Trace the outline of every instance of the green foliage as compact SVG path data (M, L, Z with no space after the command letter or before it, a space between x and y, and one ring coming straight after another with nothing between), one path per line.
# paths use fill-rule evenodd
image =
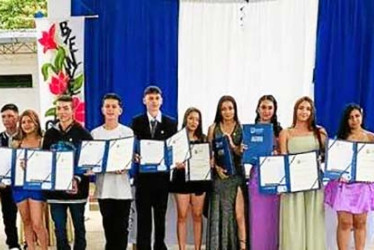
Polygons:
M46 111L44 116L46 117L49 116L55 116L56 114L56 109L57 108L54 107L50 108Z
M47 0L0 0L0 29L18 29L31 28L35 28L34 19L34 14L40 10L45 16L47 12Z
M83 74L81 74L71 83L72 85L72 91L75 92L81 89L83 85L83 82L84 78Z
M57 55L55 59L54 65L58 72L59 71L62 69L66 54L64 49L63 47L59 47L58 50Z
M51 63L47 63L43 65L42 68L42 73L44 81L46 81L49 77L49 69L52 69L54 73L55 71L56 75L58 73L54 66Z

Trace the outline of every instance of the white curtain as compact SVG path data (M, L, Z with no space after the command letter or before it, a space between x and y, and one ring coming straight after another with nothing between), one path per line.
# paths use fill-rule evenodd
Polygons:
M315 51L318 0L262 0L246 2L244 1L180 0L179 27L179 58L178 109L180 125L186 109L192 105L202 110L205 132L209 124L213 121L218 100L223 95L230 94L237 100L239 118L242 123L253 123L255 116L255 110L258 99L264 94L273 94L279 102L278 114L284 128L289 126L292 120L293 105L296 99L304 95L313 96L313 87L312 83Z

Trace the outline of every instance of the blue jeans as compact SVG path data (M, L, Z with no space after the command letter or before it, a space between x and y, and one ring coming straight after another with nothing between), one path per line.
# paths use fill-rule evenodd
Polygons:
M74 242L74 250L82 250L86 249L86 242L85 235L86 231L85 228L84 219L85 203L51 203L51 213L55 226L55 231L57 243L57 250L69 250L71 249L67 239L66 227L67 221L67 208L69 208L71 215L74 228L75 239Z

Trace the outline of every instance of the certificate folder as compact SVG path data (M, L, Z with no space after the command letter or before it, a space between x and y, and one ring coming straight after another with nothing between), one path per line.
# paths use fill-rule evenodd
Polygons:
M289 192L295 192L312 190L320 188L318 155L317 151L312 151L303 153L284 155L269 156L259 157L259 189L261 193L271 194Z
M173 153L171 147L167 147L165 141L151 140L139 140L137 146L138 144L138 151L141 156L139 167L139 173L149 173L166 172L170 171L170 167L172 160Z
M26 149L25 152L25 171L23 188L30 190L47 190L51 191L56 190L71 190L74 173L74 151L46 151L42 150Z
M183 128L166 140L166 145L171 151L172 156L169 160L170 164L170 169L172 169L176 167L176 163L181 163L191 158L190 145L188 135L186 128Z
M275 156L260 156L258 159L259 163L254 166L258 168L258 174L259 192L265 194L275 194L285 192L287 191L286 180L286 174L285 170L287 161L285 157L281 155Z
M243 163L248 163L254 165L257 161L258 156L268 156L272 154L274 141L273 128L272 124L244 124L243 127L243 143L248 146L248 149L244 151L243 156Z
M113 172L119 170L130 170L132 162L133 156L134 147L135 139L134 137L125 137L127 138L122 138L111 140L107 142L107 148L104 162L102 172Z
M191 157L186 163L186 182L193 181L207 181L211 180L211 172L210 159L211 155L210 152L211 152L209 143L200 143L196 144L191 144Z
M12 165L11 176L11 181L13 186L23 186L24 184L24 169L20 166L22 166L22 162L25 162L26 156L26 149L15 149L13 155Z
M133 155L135 140L133 136L129 137L125 137L116 139L106 140L98 140L82 141L81 145L78 150L78 164L75 172L79 174L85 173L88 169L92 169L93 172L97 173L114 172L118 170L129 170L131 166Z
M293 192L306 191L320 189L320 176L318 156L318 151L304 152L306 153L292 154L288 155L286 159L286 167L285 171L286 175L287 192Z
M235 173L235 169L231 153L229 140L227 136L220 136L222 137L218 137L213 140L213 151L215 155L216 165L217 165L223 168L227 171L226 174L229 175L234 175Z
M167 172L174 168L177 162L182 163L186 161L191 158L190 146L186 129L184 128L173 135L164 141L156 140L140 140L137 144L137 150L141 157L139 166L138 164L138 169L140 173L146 173Z
M96 169L96 171L101 171L103 167L106 154L107 154L107 140L83 140L80 145L78 149L78 162L77 167L74 171L78 174L84 174L88 170L92 169Z
M3 184L7 185L11 185L12 181L11 180L12 161L16 160L15 159L15 150L11 148L4 147L0 147L0 182Z
M350 182L374 182L374 143L366 143L329 139L326 148L326 161L325 166L324 181L332 180L336 180L340 178L343 178Z

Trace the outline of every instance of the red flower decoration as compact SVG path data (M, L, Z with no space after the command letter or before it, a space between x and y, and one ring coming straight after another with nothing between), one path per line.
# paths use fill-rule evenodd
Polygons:
M43 53L46 53L47 50L52 49L56 49L57 47L57 45L54 38L55 36L55 24L53 24L50 28L48 32L42 32L42 38L38 39L39 43L44 46L43 51Z
M69 77L66 75L61 71L60 71L57 77L53 76L50 85L49 83L50 92L54 94L55 95L59 95L64 94L67 88L69 80Z
M85 103L81 101L78 97L73 97L73 101L74 117L77 122L84 123L85 119Z

